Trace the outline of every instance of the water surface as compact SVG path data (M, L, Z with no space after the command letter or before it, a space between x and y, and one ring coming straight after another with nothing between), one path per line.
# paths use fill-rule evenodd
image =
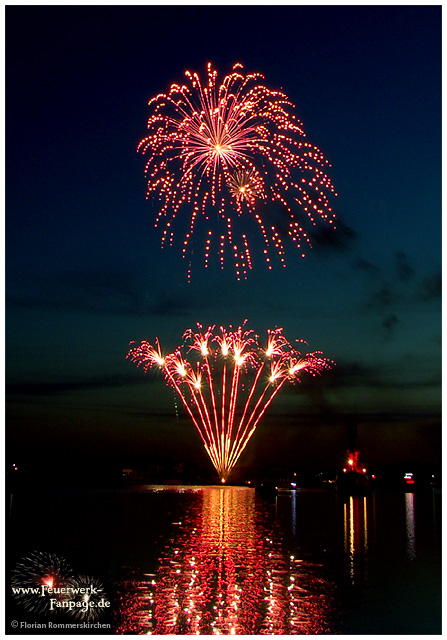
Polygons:
M343 499L332 491L280 491L277 498L269 502L258 497L252 488L226 487L143 487L119 491L55 491L45 497L28 491L14 497L10 526L10 544L16 556L36 548L58 553L103 582L112 604L108 619L114 634L254 634L258 635L329 634L432 634L441 632L441 551L440 546L441 496L431 493L383 493Z

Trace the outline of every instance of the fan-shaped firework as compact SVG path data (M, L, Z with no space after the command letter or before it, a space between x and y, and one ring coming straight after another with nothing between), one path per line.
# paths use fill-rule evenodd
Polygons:
M244 328L245 323L234 330L221 327L217 332L213 326L204 331L201 325L197 325L198 331L187 330L183 337L183 343L174 352L164 355L157 338L155 346L145 341L131 348L127 356L146 370L155 365L161 367L167 383L176 390L200 435L206 450L222 481L225 482L259 423L267 408L286 381L297 382L300 374L305 372L315 376L325 369L330 368L330 362L319 351L302 356L284 337L281 329L269 330L266 347L262 347L253 331Z
M272 268L272 251L276 253L282 265L286 265L282 237L285 233L304 257L306 248L311 245L308 228L322 220L335 227L330 197L337 194L326 171L328 163L319 149L307 141L301 123L294 114L294 106L283 91L268 89L260 73L246 74L239 62L218 84L216 71L209 62L205 82L195 73L185 72L186 84L172 84L167 94L158 94L149 101L148 134L139 144L137 149L148 156L145 171L147 178L147 197L154 195L162 202L155 226L162 225L162 246L174 243L174 220L179 214L188 216L189 222L183 241L182 254L184 258L192 253L192 235L202 219L204 263L208 267L210 252L218 254L222 269L228 252L232 256L238 279L246 276L253 263L246 233L252 234L253 225L258 227L262 238L264 255L268 268ZM234 225L235 217L239 217L238 224ZM279 223L273 223L279 215Z
M52 609L51 600L60 599L60 589L67 587L67 582L73 575L72 571L65 559L49 553L34 551L17 563L12 573L11 587L14 596L29 612L41 613Z

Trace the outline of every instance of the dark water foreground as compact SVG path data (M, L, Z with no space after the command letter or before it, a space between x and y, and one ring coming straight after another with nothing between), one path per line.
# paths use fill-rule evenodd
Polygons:
M330 491L283 491L271 502L259 498L252 489L233 487L146 487L117 491L69 491L57 486L45 494L30 489L13 495L7 535L7 595L10 590L10 573L19 559L31 551L52 553L66 559L77 571L102 583L110 605L107 610L83 616L50 611L41 598L27 605L8 594L7 600L6 633L76 633L66 623L98 621L110 627L77 629L77 633L151 634L436 634L441 632L441 495L432 493L380 493L365 497L341 497ZM50 627L49 622L62 624L59 628ZM36 613L36 602L43 610Z

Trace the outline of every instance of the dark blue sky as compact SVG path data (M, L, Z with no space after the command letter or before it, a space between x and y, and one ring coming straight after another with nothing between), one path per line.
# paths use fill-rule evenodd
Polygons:
M176 422L171 393L155 375L145 377L125 359L129 341L159 338L166 347L176 347L184 330L196 324L238 324L248 317L250 326L263 336L267 327L283 326L288 339L302 338L337 362L337 368L318 385L282 394L246 451L248 463L275 442L274 456L306 461L310 453L337 465L344 448L347 416L357 414L363 456L371 461L439 460L441 387L441 6L98 6L6 6L6 304L7 423L10 455L30 459L39 449L57 457L62 451L143 457L195 455L196 436L191 425ZM182 78L185 69L203 71L210 60L223 75L239 60L247 70L262 71L270 87L282 87L296 106L310 141L320 147L333 166L329 171L339 194L335 206L340 222L337 235L321 237L304 261L289 247L287 268L267 272L260 264L245 282L236 282L233 271L195 270L190 285L178 250L160 251L160 235L153 225L157 204L145 200L144 158L136 153L136 145L145 134L148 99Z

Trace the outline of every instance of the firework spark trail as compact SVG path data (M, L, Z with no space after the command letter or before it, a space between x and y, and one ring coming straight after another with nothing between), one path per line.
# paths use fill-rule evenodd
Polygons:
M246 235L241 229L243 218L254 221L254 228L259 227L264 245L264 258L268 268L272 268L271 252L275 251L282 265L286 267L284 246L278 228L272 223L274 210L279 209L287 223L287 236L305 257L305 248L311 246L309 234L303 226L316 226L318 222L326 222L335 229L335 217L331 205L331 198L337 195L326 170L329 164L320 149L308 142L302 124L294 113L295 106L283 91L271 90L263 83L264 77L259 73L246 74L239 62L218 84L216 71L208 62L206 79L203 83L197 73L185 72L186 84L172 84L167 93L160 93L149 101L148 135L140 141L137 150L146 155L147 198L156 197L162 203L154 225L163 227L161 240L162 246L174 244L173 224L179 213L189 216L189 227L183 239L182 257L186 259L198 220L203 218L205 267L209 266L210 251L218 255L221 269L224 265L226 243L233 256L237 278L245 278L252 267L251 254ZM214 238L216 215L218 230L221 222L226 231L219 230ZM267 209L264 221L261 209ZM238 217L241 224L232 225Z
M208 436L210 441L213 439L211 434L207 433L207 426L204 422L199 408L199 413L201 420L201 424L199 424L190 407L185 401L181 390L176 381L169 370L170 369L166 369L166 374L169 380L181 398L198 432L201 437L207 452L212 461L215 466L218 464L216 459L214 455L214 449L210 449L209 442L202 431L201 426L203 426L207 436ZM160 365L160 361L156 360L154 361ZM144 348L146 349L147 342Z
M304 372L314 376L331 367L331 362L318 351L303 356L284 337L281 329L269 330L266 349L262 347L257 336L252 331L244 328L245 322L236 329L211 326L206 331L198 324L198 333L189 329L184 333L182 344L172 353L163 356L158 339L153 347L147 340L131 348L126 356L145 370L154 366L160 367L164 374L166 382L177 391L201 438L207 452L222 481L226 481L270 404L286 382L299 382L299 375Z

